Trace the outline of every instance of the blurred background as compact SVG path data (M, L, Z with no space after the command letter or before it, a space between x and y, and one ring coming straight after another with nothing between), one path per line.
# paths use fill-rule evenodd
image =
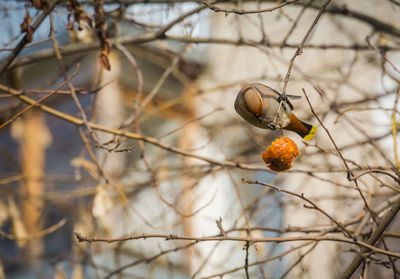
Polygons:
M92 1L65 0L0 1L0 278L340 278L400 278L400 218L396 217L400 191L399 132L400 34L400 4L399 0L337 1L304 0L280 1L96 0ZM258 82L303 98L291 100L298 117L318 127L316 137L307 143L293 132L264 130L252 126L235 113L233 103L241 87L247 82ZM261 154L281 133L296 142L300 154L290 170L278 173L270 170L262 160ZM380 249L364 251L358 242L369 243ZM367 242L381 228L377 242ZM106 242L129 236L136 239ZM352 264L361 251L362 261ZM356 272L348 274L351 264ZM390 223L382 227L390 214Z

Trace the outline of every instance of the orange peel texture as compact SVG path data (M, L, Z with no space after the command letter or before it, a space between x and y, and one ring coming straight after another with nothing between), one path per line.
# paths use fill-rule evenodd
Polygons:
M264 161L268 166L271 169L275 171L284 171L290 169L292 166L293 159L299 155L297 146L294 141L287 137L283 137L277 139L267 148L265 152L262 152L262 157Z

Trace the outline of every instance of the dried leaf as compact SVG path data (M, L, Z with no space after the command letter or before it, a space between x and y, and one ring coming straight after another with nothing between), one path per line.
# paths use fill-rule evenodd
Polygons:
M103 3L101 0L97 0L94 7L95 9L95 13L94 17L95 23L95 27L97 34L97 36L100 42L101 49L101 53L99 56L99 61L103 68L107 69L109 72L111 68L110 63L108 58L110 51L111 46L106 30L107 32L107 26L103 7Z
M283 171L291 168L292 166L293 159L299 155L297 146L290 138L286 137L282 137L277 139L267 148L265 152L262 153L262 157L264 161L270 169L277 171Z
M110 71L111 67L108 57L108 53L105 53L103 50L99 56L99 61L102 67L109 71Z
M32 41L33 37L33 30L31 26L32 19L28 11L27 10L23 21L20 26L21 30L21 33L26 33L26 40L28 43Z
M91 28L92 26L92 19L86 15L82 8L77 0L68 0L68 12L69 10L68 19L68 23L66 29L69 30L73 30L73 24L76 23L78 24L78 30L82 30L81 21L86 22ZM73 21L71 21L71 17L73 17Z

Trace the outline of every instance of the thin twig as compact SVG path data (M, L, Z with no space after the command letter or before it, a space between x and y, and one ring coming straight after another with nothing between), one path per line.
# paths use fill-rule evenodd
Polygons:
M71 76L67 77L66 78L57 88L53 90L49 93L33 103L28 106L14 115L8 120L2 124L0 125L0 129L4 127L12 122L24 113L33 107L37 105L45 100L51 96L55 94L57 94L57 92L75 77L78 73L80 68L79 64L76 65L76 70L73 72Z
M380 238L386 229L390 224L400 210L400 197L392 206L389 211L381 221L378 226L374 231L367 241L367 244L374 245L376 241ZM340 279L349 279L359 266L365 259L362 255L368 252L369 248L363 247L358 255L352 262L341 276Z
M256 14L268 12L271 12L298 1L299 0L289 0L279 4L273 7L269 8L252 10L231 9L225 9L214 6L216 5L211 4L204 0L197 0L195 1L203 4L216 13L221 12L225 13L225 15L227 15L231 13L239 15L252 14Z
M392 256L400 259L400 253L388 251L383 249L378 248L368 243L359 240L355 241L348 238L329 236L307 236L285 237L255 238L251 237L231 236L207 236L201 237L185 236L181 236L173 234L143 234L131 235L126 237L114 238L86 237L75 231L74 234L79 242L101 242L108 243L121 242L131 240L145 239L152 238L163 239L168 241L179 240L184 240L201 242L218 241L229 241L244 242L249 241L253 243L272 242L280 243L285 242L308 241L325 241L346 243L365 248L369 251L380 254Z
M25 34L24 36L13 50L7 57L0 65L0 77L6 72L11 63L12 63L22 50L29 41L27 40L28 34ZM41 24L49 14L55 7L58 4L59 0L52 0L48 5L48 7L42 12L31 26L33 32L34 32L38 29Z
M297 49L292 57L290 61L288 70L286 74L282 91L283 94L286 94L286 90L290 77L295 58L298 56L302 54L302 50L305 43L314 28L325 10L328 5L331 1L332 0L327 0L324 4L319 11L318 15L316 17L310 27L307 31L301 42L298 46Z
M273 189L279 192L287 193L288 194L299 198L305 201L311 205L312 206L304 205L304 207L312 209L315 209L320 212L324 215L334 223L343 231L344 235L350 238L354 239L354 238L353 234L348 231L343 225L342 223L336 220L310 199L306 198L303 194L299 194L283 189L271 184L255 180L247 179L242 179L242 182L245 183L252 184L256 184L268 187Z

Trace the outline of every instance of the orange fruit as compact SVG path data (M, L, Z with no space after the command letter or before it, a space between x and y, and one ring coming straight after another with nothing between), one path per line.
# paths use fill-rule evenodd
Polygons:
M291 168L292 166L293 159L299 155L297 146L294 141L287 137L283 137L277 139L267 148L265 152L262 152L262 157L264 161L268 166L271 169L275 171L284 171Z

